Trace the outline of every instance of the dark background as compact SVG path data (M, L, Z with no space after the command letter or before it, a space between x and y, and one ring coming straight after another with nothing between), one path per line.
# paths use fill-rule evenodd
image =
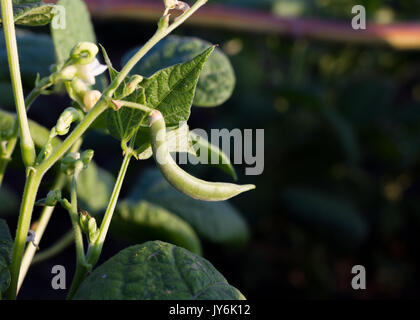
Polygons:
M214 29L203 26L183 26L175 34L196 36L219 45L228 54L235 69L237 84L233 97L222 106L213 109L193 108L190 128L265 128L265 171L260 177L244 176L244 167L237 167L240 183L254 183L258 188L231 201L247 219L252 237L245 248L235 249L204 243L204 256L236 287L249 299L301 298L356 299L387 298L411 298L419 296L419 239L420 207L418 200L420 189L419 153L420 131L420 60L418 50L401 50L380 44L361 44L351 41L333 42L272 32L264 33ZM419 19L420 5L417 1L291 1L302 7L292 18L314 18L351 24L351 5L366 4L369 21L394 23ZM98 42L105 47L116 67L124 53L147 40L155 29L153 24L116 19L108 20L94 19ZM31 269L20 293L22 299L62 299L66 294L51 290L51 267L57 263L74 268L75 248L69 248L60 255ZM121 161L119 142L92 132L83 148L95 147L97 164L116 175ZM42 97L34 107L30 117L48 127L52 126L61 109L45 113L45 104L64 106L67 101L62 97ZM42 245L48 247L70 228L70 220L64 211L56 210ZM268 12L279 15L287 11L287 1L224 1L233 6ZM357 292L351 288L351 267L358 264L365 266L367 273L367 290ZM24 173L15 165L6 172L6 184L18 193L23 189ZM106 242L101 262L107 259L129 244L109 237ZM132 165L123 193L134 183L138 172L154 164L150 161ZM224 176L207 167L202 175L214 178ZM14 230L15 217L7 219Z

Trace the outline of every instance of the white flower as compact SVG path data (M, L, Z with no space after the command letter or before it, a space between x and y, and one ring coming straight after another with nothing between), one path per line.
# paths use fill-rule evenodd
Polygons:
M88 84L93 86L96 82L95 77L105 72L105 71L109 68L105 65L100 64L98 60L95 57L95 59L92 63L85 65L78 65L76 66L78 70L77 73L78 77L83 80Z

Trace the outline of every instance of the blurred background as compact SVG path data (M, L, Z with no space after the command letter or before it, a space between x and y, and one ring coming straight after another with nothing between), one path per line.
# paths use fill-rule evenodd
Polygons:
M219 108L193 108L189 124L191 128L265 129L265 170L261 176L244 176L244 167L236 166L239 182L256 184L258 188L231 201L249 227L249 240L238 247L202 239L203 255L236 287L249 299L344 299L411 298L419 296L420 208L419 198L420 188L420 22L420 2L413 0L212 0L194 18L174 33L181 36L194 36L218 45L230 59L236 76L236 86L232 97ZM156 20L161 11L161 1L85 0L92 15L97 39L106 49L116 68L120 68L123 56L131 49L144 43L154 33ZM58 299L66 295L50 289L51 265L60 264L74 268L74 248L70 247L54 258L32 268L21 292L22 299ZM83 148L96 147L96 163L116 177L121 161L119 142L100 132L91 131ZM66 103L64 96L49 96L39 99L29 117L50 128ZM17 159L6 173L7 194L0 203L9 203L6 211L15 212L13 200L22 192L24 176ZM63 211L57 210L41 246L46 249L70 228L70 221ZM368 30L351 30L352 7L359 4L366 6ZM367 273L367 289L355 291L351 286L353 265L364 265ZM136 183L139 173L154 165L152 161L134 163L123 191L123 198ZM129 244L115 236L106 241L102 262ZM190 169L202 177L228 181L229 177L214 168L202 167ZM49 49L37 46L29 60L38 59L36 70L48 67L50 63L40 51ZM17 218L9 213L7 218L13 230ZM46 27L30 30L39 34L50 32ZM30 69L27 89L33 84ZM61 107L46 112L46 105ZM1 100L2 108L14 104ZM8 69L2 56L1 69ZM4 81L0 90L9 90Z

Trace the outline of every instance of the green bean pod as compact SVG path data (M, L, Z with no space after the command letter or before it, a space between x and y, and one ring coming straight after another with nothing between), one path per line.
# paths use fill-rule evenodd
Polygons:
M170 154L166 139L166 130L165 121L162 115L157 109L149 114L149 120L151 143L155 160L159 169L170 184L179 191L195 199L207 201L223 201L250 190L255 189L255 185L239 185L228 183L222 183L208 182L197 178L187 173L178 166Z

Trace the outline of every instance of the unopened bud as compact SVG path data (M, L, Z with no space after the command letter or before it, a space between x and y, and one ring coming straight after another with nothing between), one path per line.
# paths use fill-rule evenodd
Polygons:
M99 100L101 98L102 94L100 91L96 90L92 90L87 92L86 92L83 98L83 102L85 107L87 111L91 110L96 104Z
M141 83L143 81L144 77L139 75L135 75L131 76L128 84L124 87L123 92L123 97L125 97L131 95L137 88L140 82Z
M99 231L97 227L96 219L90 216L88 212L86 211L81 211L80 214L80 218L79 220L82 231L88 236L89 242L91 244L95 242L99 233Z
M74 153L70 153L63 158L61 162L61 171L67 175L69 176L73 175L77 161L80 160L80 153L76 152Z
M190 8L190 6L186 3L181 1L177 1L177 3L175 7L176 10L179 10L185 12L189 10Z
M96 45L96 44L89 42L81 42L74 47L71 52L71 59L72 59L78 64L86 65L91 63L94 62L95 58L99 51L99 49Z
M178 0L164 0L165 6L168 9L173 9L178 4Z
M60 116L55 127L55 130L58 135L64 135L68 133L70 129L71 124L76 121L80 120L82 117L81 113L76 109L72 107L68 107L70 108L65 109L63 113Z
M47 195L47 196L45 200L45 205L48 206L54 206L58 203L57 202L61 200L62 195L60 190L56 190L54 191L50 191Z
M87 167L90 163L94 155L94 151L92 150L87 150L83 152L81 156L81 160L83 163L85 170Z

